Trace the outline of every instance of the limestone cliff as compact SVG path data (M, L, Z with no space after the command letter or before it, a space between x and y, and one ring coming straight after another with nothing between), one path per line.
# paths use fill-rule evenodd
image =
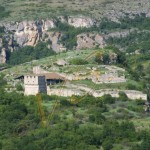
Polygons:
M86 27L87 28L93 26L95 23L95 21L90 18L81 16L79 17L69 17L68 20L68 24L73 26L77 28L80 27Z
M4 27L4 35L0 37L0 49L5 48L11 52L17 50L21 47L28 46L35 46L40 42L46 42L48 46L48 48L52 48L55 52L59 52L66 51L66 47L61 43L61 39L63 35L63 32L58 32L58 31L54 29L58 26L58 22L66 23L77 28L82 27L87 28L91 27L95 25L95 21L88 17L81 16L75 17L71 16L67 18L63 17L65 16L61 16L55 19L40 20L32 21L12 22L4 22L0 23L0 27ZM79 50L79 49L88 48L88 49L98 47L103 47L106 45L102 36L98 34L94 34L90 33L90 34L85 33L83 34L79 34L77 37L77 45L75 48ZM5 62L3 57L3 61L0 62ZM1 55L1 60L2 60L2 53Z
M6 28L5 29L6 33L10 33L9 35L11 34L13 39L14 39L19 46L27 46L27 45L31 46L35 46L39 41L43 41L45 40L45 36L47 36L50 38L48 39L46 38L47 42L49 40L51 40L52 44L52 48L57 51L59 51L60 48L62 52L63 47L60 43L59 45L58 42L61 37L61 33L51 32L49 32L49 30L55 28L57 23L58 22L54 19L50 19L48 20L29 21L16 22L2 23L0 23L1 28L2 26ZM63 23L68 23L68 24L77 28L78 27L86 27L86 28L90 27L94 25L94 21L92 19L85 17L68 17L67 19L62 16L57 19Z
M102 35L96 33L96 34L89 33L85 34L86 33L82 34L81 34L77 36L77 47L78 51L80 49L88 48L87 49L95 48L96 47L103 48L106 44L104 40L103 36L100 36Z
M10 26L6 26L6 30L8 31L12 31L14 34L14 40L16 40L16 41L19 45L20 46L24 46L28 45L31 46L35 46L38 42L43 40L42 37L43 32L45 32L49 30L50 29L55 27L55 24L53 20L45 20L47 21L41 20L43 21L24 21L19 23L15 23L15 28L13 28L13 31L11 27L10 29L11 24Z

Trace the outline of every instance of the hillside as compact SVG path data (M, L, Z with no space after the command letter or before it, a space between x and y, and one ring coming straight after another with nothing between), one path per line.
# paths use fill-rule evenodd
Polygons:
M144 54L142 55L133 54L121 59L120 56L123 57L123 53L119 54L116 50L110 47L103 49L95 49L91 54L91 50L73 51L61 53L59 54L19 65L5 69L1 72L0 81L0 111L1 111L0 115L1 121L0 120L1 132L0 137L1 141L0 144L3 150L20 150L20 148L24 150L31 148L37 150L46 149L50 150L54 149L69 150L78 149L82 150L86 149L91 150L98 150L99 148L107 150L114 150L118 149L127 150L138 150L142 149L149 150L149 122L150 114L144 110L146 110L145 101L140 99L131 99L127 97L125 93L119 93L119 97L112 97L108 94L100 97L94 97L91 92L85 92L85 95L61 96L64 90L72 90L77 91L73 88L78 85L78 90L81 85L87 88L92 88L94 92L98 90L104 90L111 89L111 94L116 88L124 92L127 90L137 90L149 94L149 84L149 59ZM40 115L39 106L36 96L23 96L24 89L23 82L17 79L18 76L28 74L32 75L32 68L38 66L39 66L46 71L69 75L68 76L77 75L72 81L68 78L67 82L49 86L53 93L49 96L41 93L42 99L41 109L45 112L43 120ZM93 69L96 68L100 78L107 73L114 71L118 74L126 74L126 81L122 83L102 83L96 84L94 80L89 79L84 79L85 72L88 77ZM110 65L107 61L99 61L99 52L102 54L117 53L119 57ZM55 95L54 90L56 89L61 95ZM64 61L67 63L62 65ZM143 72L141 80L141 72ZM117 60L123 60L121 62ZM94 75L91 76L94 79Z
M121 17L124 17L124 15L129 14L132 16L132 14L135 14L146 13L148 17L150 15L149 8L150 3L149 0L97 0L83 0L85 1L76 0L72 1L68 0L62 0L64 1L56 0L27 0L21 1L23 0L13 0L15 1L9 0L0 0L0 5L5 6L6 10L6 16L8 16L8 18L2 18L5 20L16 21L20 21L28 19L30 20L39 19L44 19L56 16L65 15L76 15L85 14L98 19L105 16L112 19L113 20L115 20Z
M0 150L150 150L150 0L0 0Z

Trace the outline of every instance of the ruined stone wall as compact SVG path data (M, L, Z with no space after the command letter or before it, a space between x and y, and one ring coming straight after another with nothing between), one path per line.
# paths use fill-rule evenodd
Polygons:
M113 97L114 97L118 98L119 96L119 92L122 92L119 90L103 90L95 91L89 88L83 87L79 89L85 90L85 92L75 89L50 89L48 86L48 89L47 94L50 95L54 95L68 97L75 95L77 95L81 96L87 94L89 94L95 97L101 97L108 94L112 96ZM127 90L123 91L127 96L128 98L132 100L141 99L146 101L147 99L147 95L142 93L143 92L135 91L130 91L132 90L128 91L129 90L125 91Z
M126 95L131 99L140 99L147 100L147 94L143 94L142 92L131 90L125 90Z
M75 95L83 95L83 92L79 91L81 90L73 89L56 89L52 88L54 89L47 87L47 94L50 95L54 95L68 97Z
M124 90L110 89L94 90L86 86L78 85L74 85L70 84L72 85L68 85L68 88L72 89L76 89L80 90L85 91L84 94L88 94L87 93L94 96L95 97L101 97L107 94L112 95L110 96L118 98L119 96L119 92L124 92L127 96L128 98L133 100L138 99L147 100L147 94L142 93L141 91L131 90Z
M128 98L133 100L138 99L147 100L147 94L145 94L139 91L131 90L123 90L122 92L124 92L126 94ZM98 97L100 97L107 94L111 95L113 97L117 97L118 99L119 95L119 91L120 92L122 91L120 90L115 90L105 89L107 90L103 90L95 91L93 92L93 96Z

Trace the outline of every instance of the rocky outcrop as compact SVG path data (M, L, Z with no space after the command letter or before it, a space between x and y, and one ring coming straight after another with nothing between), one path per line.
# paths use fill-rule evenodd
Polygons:
M46 39L51 41L51 47L54 51L58 53L58 52L62 52L67 50L66 49L59 41L61 40L62 33L58 32L49 32L48 35L48 39Z
M50 20L43 21L45 20L39 21L25 21L18 23L19 22L14 23L10 22L11 23L2 24L0 25L5 27L5 36L7 36L7 47L10 47L7 49L13 49L10 51L12 51L17 48L13 45L14 40L18 47L31 46L36 46L40 41L43 42L48 42L49 45L48 48L52 48L55 52L61 52L67 49L59 42L62 34L58 32L50 32L49 30L56 27L56 21L52 19ZM2 47L3 40L1 38L0 41L0 47Z
M41 39L41 41L43 40L42 37L42 33L47 31L51 28L54 28L55 26L55 24L53 20L47 20L45 21L25 21L18 24L17 28L14 32L14 35L15 39L20 46L24 46L28 45L31 46L35 46Z
M77 28L80 27L84 27L88 28L94 25L95 23L91 18L85 17L79 16L81 17L69 17L68 20L68 24L73 26Z
M0 23L0 27L4 27L4 35L0 37L0 48L5 48L10 51L13 52L14 50L18 50L20 47L29 46L35 46L40 42L46 42L47 44L49 49L52 49L57 53L61 52L66 51L66 47L61 43L61 39L63 35L63 32L59 32L53 29L58 25L59 21L63 23L67 23L70 25L76 27L74 28L83 27L88 28L94 25L95 23L96 22L91 19L92 18L84 17L85 16L73 17L74 16L68 17L61 16L56 19L43 20L31 21L14 22ZM86 34L81 34L77 36L77 45L76 49L88 48L101 47L105 46L105 43L102 36L98 34L88 34L84 33ZM2 55L1 58L2 60Z
M10 36L10 33L14 38L14 39L20 47L21 46L27 46L25 45L35 46L38 42L43 40L42 37L43 32L48 32L49 29L54 28L56 27L55 22L52 18L51 20L34 21L27 21L17 22L1 23L0 26L6 27L5 28L5 30L6 34Z
M59 42L62 35L62 33L49 31L51 29L55 28L57 24L57 21L54 19L50 19L48 20L29 21L16 22L2 23L0 23L0 27L1 26L5 27L5 31L8 36L12 35L11 36L11 40L12 38L20 47L27 46L34 46L40 41L51 41L50 46L54 51L59 52L66 50L63 45ZM86 28L90 27L94 25L94 21L91 19L83 16L77 17L70 17L66 18L62 16L57 19L63 23L67 23L75 27L86 27Z
M134 29L131 29L120 31L113 32L105 35L104 38L107 39L111 37L114 38L120 38L127 37L130 33L134 33L135 32L140 33L141 31L137 31L139 30L132 28ZM144 31L142 31L142 32L143 32Z
M136 15L145 14L147 18L148 17L150 16L150 11L149 7L150 5L150 1L148 0L141 0L143 1L139 0L115 0L109 3L110 2L101 2L103 3L100 7L99 9L104 8L105 8L102 14L101 13L102 17L105 17L113 21L118 22L119 22L120 17L121 18L125 18L123 17L128 16L130 18L134 18Z
M4 48L3 47L0 51L0 64L2 64L6 63L6 49Z
M53 20L48 20L44 21L43 19L42 23L43 21L42 31L48 31L48 30L56 27L55 22L55 20L51 19Z
M86 33L82 34L81 34L77 36L77 45L76 49L79 49L77 50L86 48L89 49L97 47L102 48L106 45L106 44L104 40L103 36L102 36L98 34L94 34L88 33L84 34Z

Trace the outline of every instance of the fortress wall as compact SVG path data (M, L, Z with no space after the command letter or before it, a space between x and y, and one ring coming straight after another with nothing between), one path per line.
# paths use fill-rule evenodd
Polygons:
M130 93L126 93L127 96L131 99L138 99L147 100L147 95L145 94L136 94Z
M37 85L27 85L23 86L25 87L24 95L34 95L38 94L39 90L39 86Z
M82 92L81 92L78 90L64 89L50 89L48 86L47 90L47 94L50 95L54 95L68 97L75 95L83 95Z
M88 93L94 96L94 97L98 97L105 96L103 95L109 94L113 97L114 97L118 98L119 96L119 92L121 92L121 91L122 90L112 89L104 89L96 91L92 89L85 86L79 85L70 85L68 86L74 88L79 89L85 91L85 93ZM129 98L133 100L138 99L147 100L147 94L142 93L141 91L129 90L123 90L122 93L123 91L128 97Z
M24 94L27 95L35 95L41 92L42 93L47 93L49 95L67 96L78 95L82 95L87 93L93 95L95 97L100 97L104 95L109 94L113 97L119 97L119 92L122 90L117 90L107 89L103 90L95 91L93 89L83 86L69 85L68 89L51 89L47 86L46 85L45 76L41 76L29 75L27 76L25 76L24 80L25 90ZM142 93L143 92L132 90L123 90L123 91L128 97L129 98L134 100L137 99L147 100L147 95ZM85 92L82 92L83 91Z
M122 91L127 95L128 98L133 100L138 99L147 100L147 94L143 94L142 92L131 90L124 90L126 91ZM99 91L95 91L93 94L93 96L98 97L100 97L104 95L109 94L113 97L114 97L118 98L119 96L119 92L122 90L102 90L104 91L101 90Z
M108 94L112 96L113 97L114 97L118 98L119 96L119 92L114 92L116 91L112 92L110 91L107 91L103 92L94 92L93 95L95 97L101 97L105 95L109 95Z

